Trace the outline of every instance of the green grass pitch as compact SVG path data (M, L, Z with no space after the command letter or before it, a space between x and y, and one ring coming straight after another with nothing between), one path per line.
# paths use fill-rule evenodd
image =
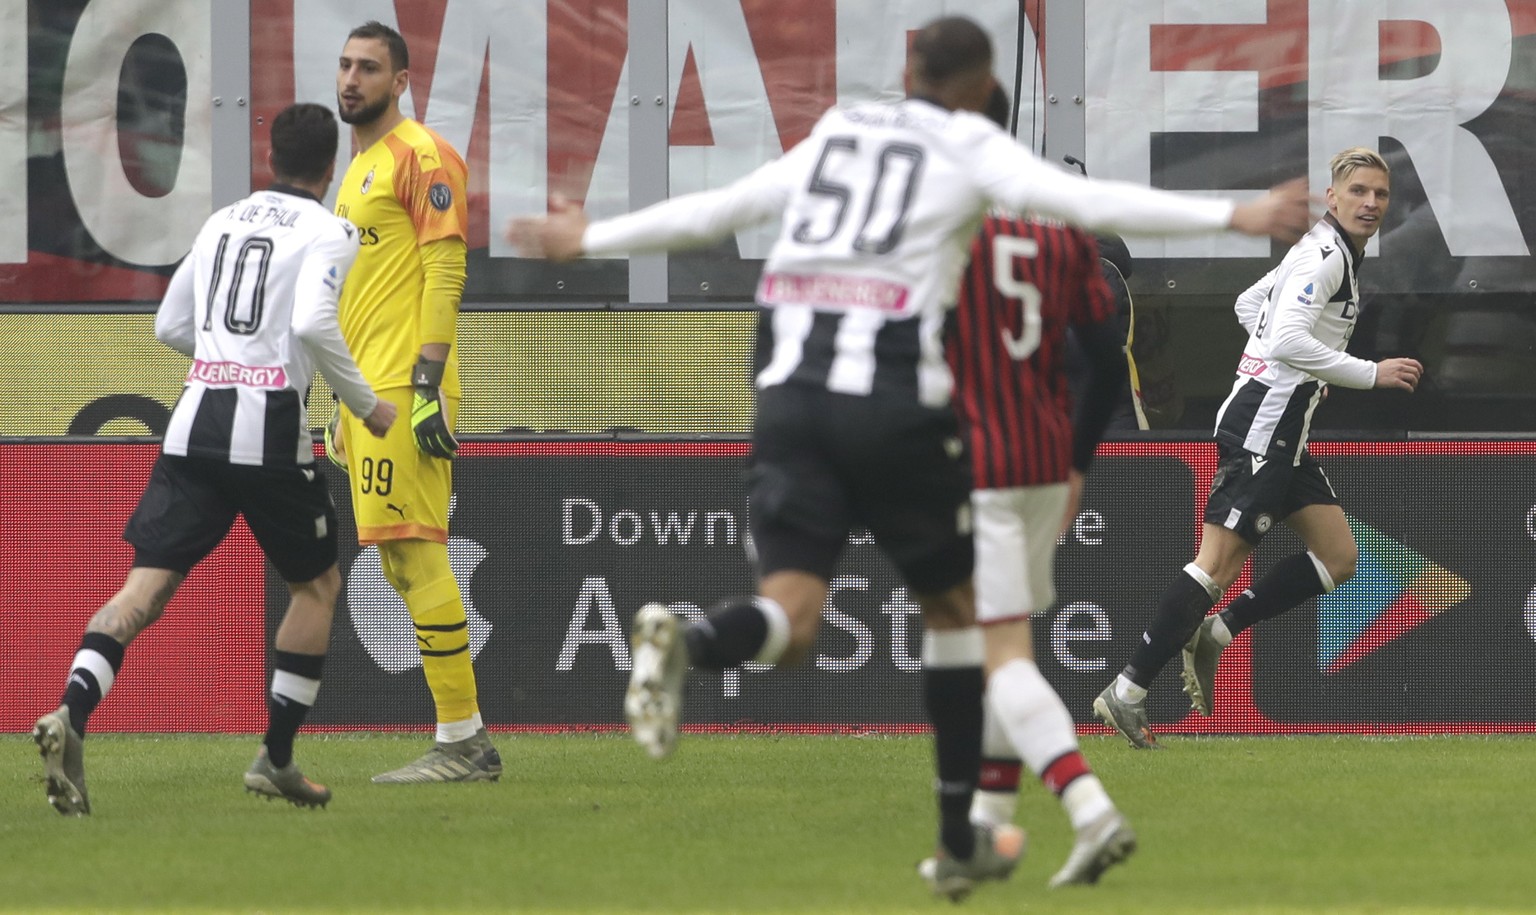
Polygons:
M932 845L934 816L928 739L907 737L687 736L673 759L655 764L621 735L497 735L507 769L500 784L383 787L369 784L368 775L400 764L425 748L426 735L301 735L296 756L306 772L336 792L329 809L309 812L244 794L239 778L257 746L254 737L100 735L87 740L87 767L94 817L62 819L45 804L35 747L25 735L0 736L4 784L0 798L0 911L278 912L942 912L951 906L928 896L912 866ZM1530 738L1174 738L1163 752L1133 752L1116 739L1086 738L1084 751L1142 837L1140 851L1095 887L1048 891L1044 884L1069 851L1070 831L1056 802L1035 782L1024 785L1018 820L1030 833L1030 852L1010 883L986 886L961 905L970 912L1049 913L1510 912L1536 908L1536 833L1530 776L1535 745Z

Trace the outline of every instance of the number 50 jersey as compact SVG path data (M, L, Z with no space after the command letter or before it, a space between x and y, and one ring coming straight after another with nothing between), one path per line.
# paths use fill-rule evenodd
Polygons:
M194 360L168 426L163 448L167 454L209 458L244 465L291 466L313 463L313 447L305 402L315 368L321 369L342 401L358 415L368 415L378 403L343 341L337 321L337 299L359 247L356 230L308 193L278 184L215 212L202 227L191 250L173 276L156 317L156 337Z
M726 188L673 199L629 215L591 224L582 239L587 255L664 249L714 239L734 229L782 216L781 232L769 253L756 295L766 310L759 324L757 385L808 384L847 394L904 397L933 408L947 405L953 386L941 343L945 312L953 305L970 244L986 210L994 204L1012 212L1031 211L1090 228L1129 233L1169 234L1218 231L1228 226L1234 203L1182 196L1124 182L1090 181L1046 164L982 116L915 99L830 109L801 144Z

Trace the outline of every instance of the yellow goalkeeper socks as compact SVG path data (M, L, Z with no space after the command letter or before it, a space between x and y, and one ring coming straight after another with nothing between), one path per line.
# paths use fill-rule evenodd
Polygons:
M467 721L478 713L476 684L469 647L466 615L457 583L451 575L412 589L403 596L414 623L425 675L435 703L438 722L445 723Z

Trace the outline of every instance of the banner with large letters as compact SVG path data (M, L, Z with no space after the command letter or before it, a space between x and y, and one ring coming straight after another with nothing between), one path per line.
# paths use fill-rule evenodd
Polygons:
M217 39L218 5L201 0L0 0L0 164L27 178L0 186L0 303L153 301L214 202L214 179L250 165L249 186L267 181L263 136L272 114L295 99L334 104L334 64L350 28L371 18L399 27L411 46L411 87L403 105L463 151L471 164L471 301L573 297L624 298L623 263L592 263L557 271L513 258L498 229L510 216L542 210L552 192L583 200L598 216L626 209L634 162L663 160L670 194L723 185L799 141L830 104L898 95L909 32L941 12L963 12L983 22L998 42L996 74L1021 100L1015 132L1039 149L1081 131L1080 154L1092 175L1203 193L1248 194L1289 176L1307 174L1320 194L1328 155L1349 144L1380 147L1395 168L1395 201L1371 252L1386 263L1373 280L1387 293L1478 295L1536 290L1530 252L1536 224L1529 131L1536 66L1536 5L1526 0L1194 0L1173 4L1126 0L1085 0L1079 17L1046 0L670 0L655 48L629 48L628 0L250 0L244 43ZM1176 293L1237 292L1276 254L1265 241L1224 236L1192 240L1131 240L1140 289ZM712 250L674 258L677 295L747 297L773 229L743 233ZM216 158L215 112L241 111L255 145L249 158ZM666 93L643 99L629 91L630 65L639 52L666 53ZM630 148L630 119L658 106L667 113L666 148ZM208 91L215 74L248 52L249 98L225 99ZM1042 62L1052 53L1082 62L1081 79L1069 68L1047 85Z
M1168 5L1124 0L1086 0L1086 157L1098 174L1202 193L1264 188L1286 175L1306 174L1316 194L1329 185L1328 160L1338 150L1360 145L1379 149L1393 168L1393 201L1367 253L1383 261L1371 265L1370 288L1376 292L1477 294L1532 289L1536 277L1529 255L1536 232L1536 188L1529 183L1532 64L1536 56L1536 5L1520 0L1472 0L1453 4L1400 0L1251 0ZM1181 269L1180 290L1224 290L1226 280L1220 265L1238 258L1270 258L1271 247L1265 239L1213 238L1171 240L1131 239L1132 254L1168 272L1181 260L1210 265L1215 273Z
M1148 710L1159 729L1193 733L1399 733L1536 731L1536 711L1520 687L1536 670L1536 441L1439 441L1389 444L1319 442L1315 450L1341 496L1361 550L1358 571L1343 587L1246 633L1223 655L1214 717L1195 717L1179 689L1176 663L1154 686ZM618 728L629 667L628 624L638 607L655 600L688 617L752 588L741 472L749 454L741 442L469 442L457 462L448 551L465 601L484 714L491 726L516 729ZM1056 604L1035 619L1037 662L1080 722L1091 731L1091 700L1125 663L1150 619L1162 588L1194 554L1203 495L1216 468L1213 445L1166 442L1106 445L1089 478L1083 508L1059 541ZM0 645L0 732L25 730L56 699L85 620L118 586L130 556L118 537L156 454L153 445L104 444L0 447L0 492L7 496L5 575L28 614L27 634ZM698 728L910 729L922 723L918 653L921 628L918 607L867 535L855 533L832 583L820 636L807 663L789 670L743 669L691 678L684 720ZM242 525L206 564L194 570L162 620L131 647L121 680L92 726L102 730L262 730L263 651L287 603ZM432 711L407 610L382 576L377 549L356 547L344 479L330 480L343 519L342 590L316 727L428 727ZM1301 546L1278 528L1254 556L1258 573Z

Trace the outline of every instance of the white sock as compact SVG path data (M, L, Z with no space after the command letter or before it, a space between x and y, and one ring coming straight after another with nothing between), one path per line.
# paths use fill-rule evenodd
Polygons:
M1018 792L988 791L977 790L974 794L970 814L971 823L995 827L1012 823L1017 810Z
M1018 801L1018 792L1016 784L1014 790L978 790L974 793L970 816L972 822L980 825L997 826L1012 823L1016 813ZM1001 761L1019 764L1019 755L1000 724L990 701L984 701L984 719L982 749L983 760Z
M1195 563L1190 562L1183 569L1184 573L1194 580L1207 592L1213 603L1219 601L1225 591L1216 582Z
M978 667L982 665L985 653L984 641L981 627L973 625L965 628L949 630L926 630L923 635L921 651L921 662L924 668Z
M104 655L92 649L81 649L76 654L71 665L71 677L75 669L83 669L92 674L96 681L101 696L105 697L113 685L115 678L115 673L110 663ZM85 678L80 678L83 684Z
M1114 805L1096 775L1088 774L1074 779L1062 793L1061 800L1074 830L1080 831L1107 813L1114 810Z
M1068 754L1079 752L1075 723L1065 705L1035 664L1023 659L1014 659L997 669L988 681L988 704L1024 762L1038 778L1043 776L1047 767ZM1062 792L1061 802L1075 830L1080 830L1115 807L1099 779L1090 772L1076 776Z
M1326 566L1315 554L1308 550L1307 555L1311 561L1318 576L1325 593L1331 593L1337 586Z
M767 636L757 655L752 660L757 663L772 665L777 663L786 651L790 641L790 622L786 612L781 605L769 598L759 595L753 599L753 603L764 618L767 626Z
M1227 647L1233 640L1234 636L1229 629L1223 618L1218 614L1211 626L1211 634L1214 639L1221 648Z
M1134 683L1123 674L1119 674L1113 684L1115 698L1123 702L1138 703L1144 702L1147 694L1147 689Z
M1028 768L1039 778L1045 767L1063 755L1078 749L1075 725L1070 713L1034 663L1019 657L999 667L988 680L987 700L1007 738Z
M440 722L437 726L435 739L439 743L451 743L467 739L474 736L479 729L478 716L455 722Z
M319 679L306 678L285 670L275 670L269 691L271 695L283 697L311 707L315 705L321 683Z

